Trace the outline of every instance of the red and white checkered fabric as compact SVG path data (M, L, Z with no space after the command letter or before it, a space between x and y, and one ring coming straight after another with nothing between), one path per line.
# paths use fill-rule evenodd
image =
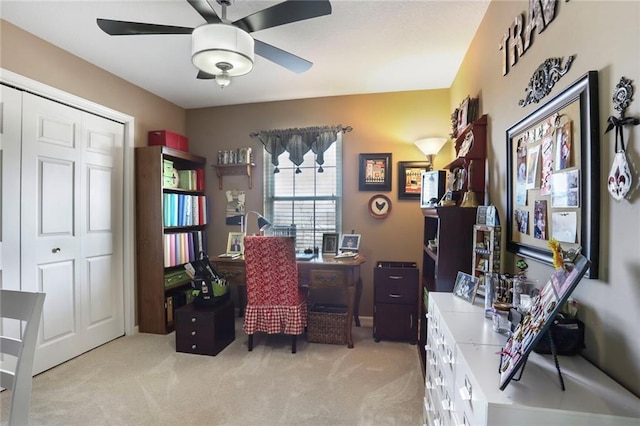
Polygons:
M305 294L298 289L298 274L295 253L295 243L293 237L281 237L247 236L244 240L244 249L246 276L247 298L247 305L245 311L243 331L248 334L253 334L257 332L295 334L302 334L307 324L307 303Z

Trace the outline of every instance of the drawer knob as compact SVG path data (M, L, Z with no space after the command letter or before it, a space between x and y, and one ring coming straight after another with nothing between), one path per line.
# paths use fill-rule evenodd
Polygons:
M399 276L391 275L393 276L389 276L388 278L394 280L399 280L403 279L403 276Z
M191 349L195 350L197 347L196 343L195 345L194 343L191 347Z
M197 319L196 317L192 317L191 322L194 323L198 320Z
M389 294L389 297L394 298L401 298L404 297L400 294Z
M191 335L194 336L198 333L194 330L194 331L191 332Z

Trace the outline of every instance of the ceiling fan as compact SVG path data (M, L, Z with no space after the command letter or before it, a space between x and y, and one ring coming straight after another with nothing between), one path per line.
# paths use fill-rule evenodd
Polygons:
M243 18L232 22L226 18L226 8L235 0L215 0L221 7L221 18L208 0L186 0L204 18L207 23L195 28L104 19L98 18L97 25L108 35L148 35L171 34L191 34L192 42L192 62L200 70L197 79L214 79L222 87L228 86L232 77L244 75L253 69L254 53L296 73L307 71L314 64L302 58L269 44L253 38L249 33L286 24L331 14L331 3L327 0L287 0Z

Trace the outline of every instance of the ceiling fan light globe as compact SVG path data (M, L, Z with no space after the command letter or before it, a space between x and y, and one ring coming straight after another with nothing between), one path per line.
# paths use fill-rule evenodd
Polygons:
M226 71L230 77L240 76L248 73L252 70L254 61L254 39L246 32L232 25L224 24L206 24L194 29L192 35L192 63L199 69L205 72L217 76L223 72L216 64L227 63L233 67Z
M216 75L215 80L218 85L222 88L224 88L230 84L231 80L231 79L230 75L226 72L222 72L221 74Z

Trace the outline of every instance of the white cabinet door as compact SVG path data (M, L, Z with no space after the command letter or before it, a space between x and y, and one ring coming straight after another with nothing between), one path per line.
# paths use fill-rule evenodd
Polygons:
M27 291L42 291L47 293L43 310L42 323L35 361L34 374L43 371L123 334L122 229L122 154L123 126L118 124L40 97L25 93L23 97L21 183L21 274L22 288Z

